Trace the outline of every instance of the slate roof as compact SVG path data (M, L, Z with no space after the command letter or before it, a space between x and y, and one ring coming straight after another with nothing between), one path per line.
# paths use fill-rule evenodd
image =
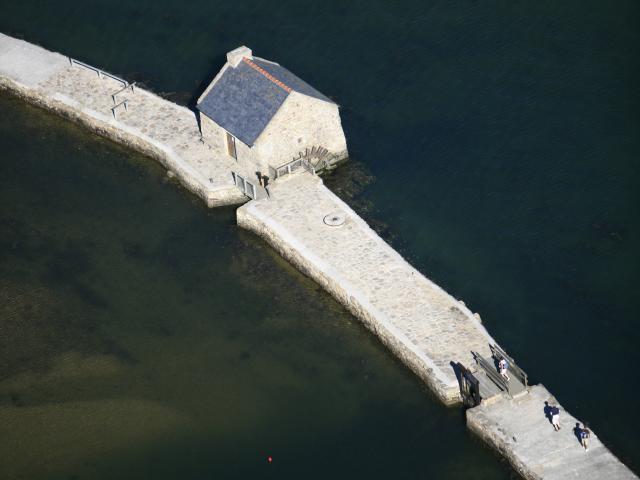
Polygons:
M251 60L244 58L236 68L229 66L204 98L197 106L198 110L207 116L244 143L251 146L269 123L292 90L302 94L328 102L335 103L280 65L255 58Z

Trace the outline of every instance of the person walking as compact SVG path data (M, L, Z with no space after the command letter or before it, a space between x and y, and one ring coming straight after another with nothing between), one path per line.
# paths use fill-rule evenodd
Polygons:
M508 367L508 363L504 357L502 357L498 364L499 370L500 375L508 381L510 380L510 379L507 373Z
M559 431L561 428L559 421L559 416L560 410L556 404L555 406L551 407L551 422L555 430L555 431Z
M581 445L584 447L585 451L588 451L588 445L591 433L586 424L583 424L583 427L580 431L580 437Z

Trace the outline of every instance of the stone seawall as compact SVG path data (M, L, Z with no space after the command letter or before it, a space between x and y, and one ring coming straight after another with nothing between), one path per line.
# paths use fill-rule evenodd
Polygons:
M488 355L488 345L494 341L471 311L417 271L386 243L354 212L341 200L328 190L317 177L300 173L273 185L270 199L250 202L237 210L238 225L257 234L300 270L318 283L358 318L448 406L461 402L458 382L450 362L455 359L470 362L472 349ZM334 211L346 218L344 226L330 227L323 223L323 215ZM305 208L305 213L294 211L300 207ZM358 283L357 277L363 277L364 283Z
M320 179L305 172L299 172L286 177L272 185L270 198L247 203L236 211L238 225L257 234L301 271L319 284L358 318L448 406L460 402L459 383L449 362L458 361L470 367L475 364L471 350L490 358L489 344L495 343L476 316L461 303L414 269L341 200L325 187ZM577 421L567 411L562 413L563 429L556 433L545 414L545 402L558 403L542 385L535 385L513 398L505 392L495 394L488 400L466 411L468 427L509 461L525 479L635 479L635 475L610 452L593 432L589 453L583 450L573 429Z
M129 110L120 110L116 119L110 111L114 105L110 95L123 87L121 83L80 66L72 66L68 58L24 41L0 34L0 88L13 94L36 106L46 109L83 126L97 134L140 152L158 161L166 168L175 174L177 179L188 189L204 200L209 207L242 204L249 199L235 186L231 173L237 166L217 150L206 147L199 142L200 135L195 114L186 108L174 104L140 88L129 94Z
M496 344L479 320L479 316L416 270L385 242L347 205L325 187L317 176L298 170L269 186L269 197L248 203L237 210L238 225L257 234L301 271L317 282L358 318L448 406L460 402L460 389L452 361L474 366L474 351L485 357L492 357L489 345ZM23 41L0 34L0 87L39 107L49 110L84 126L100 135L125 145L157 160L176 175L183 185L213 206L244 203L247 199L235 185L231 172L247 175L238 163L229 160L224 144L206 146L201 143L194 113L139 88L130 99L130 107L112 119L113 92L122 87L83 68L71 66L67 58ZM468 427L508 459L515 469L527 479L633 479L637 477L612 454L593 433L590 452L583 451L572 428L577 420L563 411L564 430L555 433L543 411L546 402L557 403L544 387L537 385L513 399L503 392L467 411Z
M60 94L51 96L41 91L22 86L5 77L0 77L0 89L8 91L31 104L52 112L85 127L98 135L104 137L137 151L158 161L166 168L174 173L182 185L205 201L208 207L240 204L249 200L235 186L229 187L219 187L215 189L207 189L203 187L203 182L197 179L198 174L190 169L175 158L175 153L166 147L140 133L124 127L111 124L107 118L99 118L95 112L88 112L79 105L72 99Z
M0 77L0 88L15 95L31 104L50 111L84 127L99 135L137 151L158 161L166 168L174 173L182 185L204 200L209 207L240 204L249 200L235 186L212 189L203 188L203 180L198 179L198 173L190 169L175 158L176 154L166 147L140 133L119 125L113 125L108 118L99 118L95 112L88 112L74 100L61 94L51 96L39 90L22 86L5 77Z
M432 361L419 351L396 329L364 298L352 291L349 284L330 272L317 258L303 246L286 238L286 233L281 231L265 218L249 215L246 209L237 210L237 222L239 226L253 232L259 236L300 271L320 285L355 316L389 348L401 362L410 368L422 381L426 383L442 402L448 405L459 404L461 400L458 388L452 388L439 378Z

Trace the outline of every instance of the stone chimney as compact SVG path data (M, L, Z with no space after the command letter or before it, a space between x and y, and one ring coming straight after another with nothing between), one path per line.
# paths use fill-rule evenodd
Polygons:
M236 67L241 62L243 58L253 59L252 54L252 50L245 46L241 46L227 53L227 59L228 63L230 63L232 67Z

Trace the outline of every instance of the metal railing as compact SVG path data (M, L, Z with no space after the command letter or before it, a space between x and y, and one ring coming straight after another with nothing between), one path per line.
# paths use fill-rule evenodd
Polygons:
M98 77L104 76L115 80L122 83L125 88L129 86L129 84L126 80L104 71L98 68L70 57L68 57L71 66L76 65L86 68L93 71L97 73Z
M315 174L316 172L314 168L306 159L302 158L298 158L284 164L274 168L270 166L269 169L271 175L274 180L288 174L290 174L299 168L303 168L310 173Z
M133 83L125 85L123 88L116 92L112 94L111 95L114 105L116 102L116 96L127 90L130 88L132 93L134 93L134 87L136 84L136 82L133 82Z
M116 109L121 106L124 106L124 110L128 110L127 105L128 100L125 99L111 108L111 109L112 114L115 120L116 116Z
M528 385L528 377L526 373L515 362L509 355L496 344L489 347L496 358L504 357L508 362L508 371L514 374L527 389Z
M245 178L235 172L231 172L236 186L241 189L242 192L250 198L255 200L258 196L258 188L254 184L250 182Z
M511 394L509 386L509 382L498 373L494 364L493 364L476 352L472 352L474 356L476 361L483 370L490 380L503 390L507 391L510 396Z

